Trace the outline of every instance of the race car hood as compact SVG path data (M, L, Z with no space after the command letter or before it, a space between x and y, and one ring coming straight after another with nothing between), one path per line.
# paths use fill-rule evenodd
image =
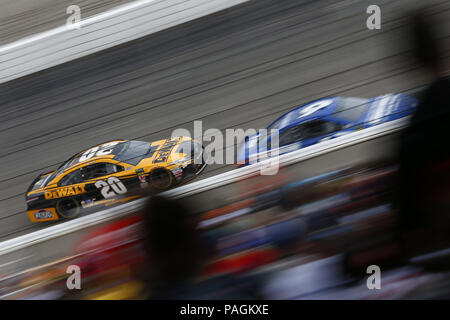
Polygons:
M27 197L30 192L38 192L38 190L46 186L47 183L50 177L55 171L54 171L46 173L42 174L41 174L33 180L33 181L28 188L26 192L26 195Z

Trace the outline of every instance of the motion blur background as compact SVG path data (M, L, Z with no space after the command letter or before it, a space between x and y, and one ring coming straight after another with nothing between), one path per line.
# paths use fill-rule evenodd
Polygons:
M407 40L407 14L424 3L412 0L386 1L345 1L255 0L59 65L0 84L0 144L0 241L7 241L53 225L31 225L25 213L24 191L39 172L51 171L78 150L112 139L134 139L150 141L167 137L176 128L192 129L194 120L203 120L203 128L263 128L279 116L294 107L318 98L334 95L371 97L391 92L404 92L419 96L434 77L414 61ZM406 236L398 231L398 211L394 205L398 190L397 133L340 150L334 150L282 168L279 175L271 177L256 176L181 198L198 225L201 251L205 252L199 272L185 277L199 279L205 286L188 291L191 285L173 284L181 290L164 297L227 297L227 288L238 282L250 286L239 292L255 292L250 298L288 299L359 299L448 298L447 241L445 237L432 246L429 229ZM151 275L157 274L145 240L148 230L142 222L150 213L137 210L134 214L106 224L82 229L0 256L0 297L6 299L48 298L116 299L156 297ZM0 46L64 24L67 18L66 7L73 4L80 6L83 19L130 1L2 1L0 5ZM442 44L444 66L449 62L450 2L444 1L427 1L427 15L438 20L437 35ZM71 291L66 288L66 267L73 264L82 266L82 291ZM366 8L372 4L381 7L381 30L368 30ZM366 285L368 265L381 266L381 290L369 290ZM231 165L211 165L199 179L207 179L234 169ZM7 73L6 60L0 55L0 70ZM178 260L168 254L167 259L177 266Z

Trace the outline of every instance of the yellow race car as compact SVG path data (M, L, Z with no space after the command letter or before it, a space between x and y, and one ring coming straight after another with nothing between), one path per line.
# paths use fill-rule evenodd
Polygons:
M66 161L55 171L39 175L32 183L26 192L27 214L32 222L37 222L55 220L62 218L76 218L82 210L119 201L123 202L135 197L134 190L149 186L161 190L167 189L191 179L201 173L207 165L205 159L202 145L189 137L175 137L175 138L156 141L152 143L137 141L115 140L98 145L78 153Z

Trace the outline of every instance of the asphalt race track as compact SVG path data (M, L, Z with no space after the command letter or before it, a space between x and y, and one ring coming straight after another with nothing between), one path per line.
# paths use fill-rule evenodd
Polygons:
M260 0L251 2L175 28L51 69L0 86L0 144L0 241L50 225L32 225L25 213L24 193L31 182L39 173L50 171L75 153L90 146L116 138L152 140L170 136L172 130L179 128L191 129L194 120L203 120L203 129L214 128L263 128L288 109L317 98L332 95L362 96L368 97L390 92L406 91L425 85L428 80L412 64L406 48L401 45L404 7L416 1L377 1L382 10L382 30L368 30L366 26L366 8L372 1L338 1ZM201 177L212 176L228 170L234 166L211 165ZM439 1L434 8L436 14L448 14L450 3ZM450 19L446 19L443 36L448 43Z

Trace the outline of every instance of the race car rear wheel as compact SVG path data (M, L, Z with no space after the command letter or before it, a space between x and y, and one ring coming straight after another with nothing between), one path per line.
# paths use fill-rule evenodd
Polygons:
M150 182L153 187L160 190L164 190L169 188L172 186L174 179L172 173L167 170L162 168L160 168L153 170L150 174Z
M76 218L79 214L81 210L78 201L73 198L68 198L64 199L57 200L56 207L57 214L67 219L71 219Z

